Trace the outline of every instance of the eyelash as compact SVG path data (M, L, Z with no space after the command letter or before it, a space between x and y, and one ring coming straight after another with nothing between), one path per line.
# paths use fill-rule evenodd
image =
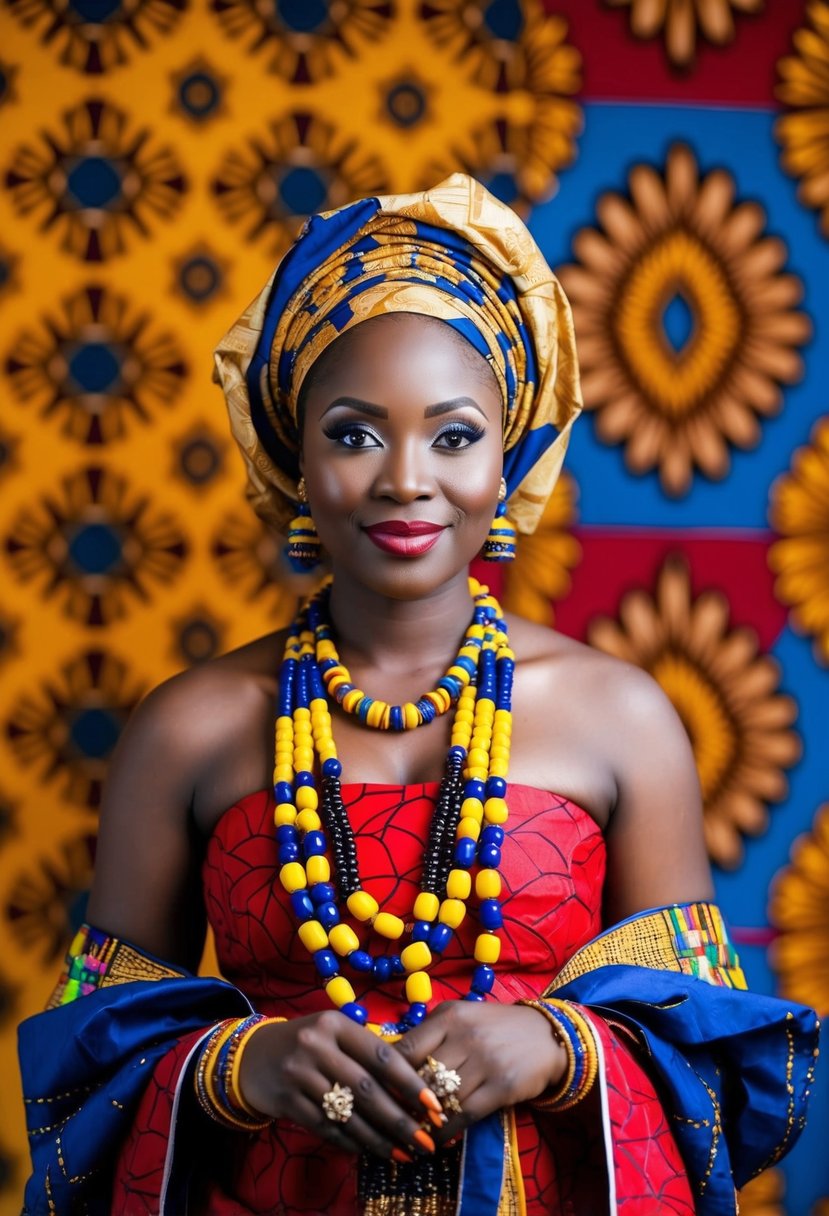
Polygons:
M353 450L362 450L375 444L366 445L359 443L349 443L348 439L359 435L377 440L377 447L380 443L378 436L366 424L354 422L341 422L330 427L323 433L331 440ZM454 422L443 429L434 440L435 447L448 436L457 437L468 441L457 447L442 444L443 450L460 451L473 444L483 437L485 429L468 422Z

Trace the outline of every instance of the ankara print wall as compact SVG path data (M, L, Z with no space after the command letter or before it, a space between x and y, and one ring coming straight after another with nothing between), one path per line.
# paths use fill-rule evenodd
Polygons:
M260 285L309 212L371 192L422 188L461 167L522 211L573 300L588 412L576 428L567 467L538 535L527 540L504 593L512 606L649 669L677 706L695 747L719 895L753 986L829 1007L829 763L825 738L829 635L829 1L818 0L318 0L5 0L0 3L0 1020L0 1211L16 1212L26 1163L14 1058L14 1024L44 1004L90 882L101 784L122 723L143 692L164 677L284 622L292 601L272 580L278 547L247 512L211 369L211 346ZM770 1216L824 1216L829 1209L827 1078L819 1067L812 1122L793 1156L746 1189L741 1211Z

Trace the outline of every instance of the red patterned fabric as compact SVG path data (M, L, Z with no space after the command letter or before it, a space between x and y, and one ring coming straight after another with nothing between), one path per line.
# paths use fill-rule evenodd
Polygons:
M493 997L505 1001L538 994L574 952L600 931L600 906L605 864L604 838L590 815L565 798L513 784L509 792L510 824L502 857L504 931ZM244 798L222 816L209 844L204 869L205 896L223 975L246 993L256 1009L270 1014L301 1015L331 1007L308 954L297 938L289 903L277 879L278 864L270 795L263 791ZM253 1214L356 1216L356 1161L329 1148L300 1128L284 1122L256 1135L222 1133L221 1151L210 1151L214 1130L206 1127L194 1143L200 1194L197 1210L221 1216L249 1216ZM693 1214L693 1203L669 1126L648 1079L621 1036L600 1024L607 1064L609 1117L613 1132L618 1211L625 1216L661 1211ZM591 1216L606 1212L608 1191L598 1086L587 1102L565 1114L541 1114L528 1108L517 1111L518 1136L529 1216ZM342 790L356 838L362 880L385 908L409 920L418 885L423 848L438 786L401 787L350 785ZM121 1158L113 1210L143 1216L154 1210L149 1196L160 1181L176 1083L193 1036L159 1065ZM461 996L468 990L476 918L470 915L432 972L435 1001ZM375 1020L394 1019L404 1007L400 978L380 988L354 986ZM181 1110L193 1108L187 1085Z

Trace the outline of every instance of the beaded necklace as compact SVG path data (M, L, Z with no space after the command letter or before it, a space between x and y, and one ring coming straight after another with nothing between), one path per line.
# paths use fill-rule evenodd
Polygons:
M501 944L497 931L502 927L500 861L508 810L505 800L511 729L511 694L515 663L501 609L486 587L469 578L474 614L455 660L434 691L402 706L390 706L357 690L336 651L328 616L330 580L304 604L287 638L280 674L274 769L275 821L281 879L298 922L298 936L311 954L329 997L348 1017L380 1034L400 1034L424 1020L432 993L428 967L445 950L463 919L473 883L470 870L477 864L474 884L481 928L474 945L475 964L466 1000L483 1001L492 987ZM429 833L419 893L414 902L410 942L398 952L374 954L363 948L355 931L343 922L336 902L337 892L353 918L390 943L404 938L404 920L382 909L360 881L355 842L341 794L341 764L337 756L326 691L365 725L378 729L415 729L456 704L449 750ZM404 974L408 1009L396 1023L373 1024L341 967L343 961L356 973L370 974L380 983ZM336 888L327 854L329 836L336 866ZM314 770L316 752L321 779L318 792Z

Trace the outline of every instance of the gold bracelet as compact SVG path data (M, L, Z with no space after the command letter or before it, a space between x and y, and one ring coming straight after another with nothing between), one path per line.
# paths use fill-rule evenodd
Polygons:
M243 1096L239 1080L242 1056L254 1034L263 1027L288 1021L283 1017L269 1017L247 1028L242 1034L235 1048L230 1065L225 1087L228 1098L251 1118L262 1119L262 1113L249 1105Z

